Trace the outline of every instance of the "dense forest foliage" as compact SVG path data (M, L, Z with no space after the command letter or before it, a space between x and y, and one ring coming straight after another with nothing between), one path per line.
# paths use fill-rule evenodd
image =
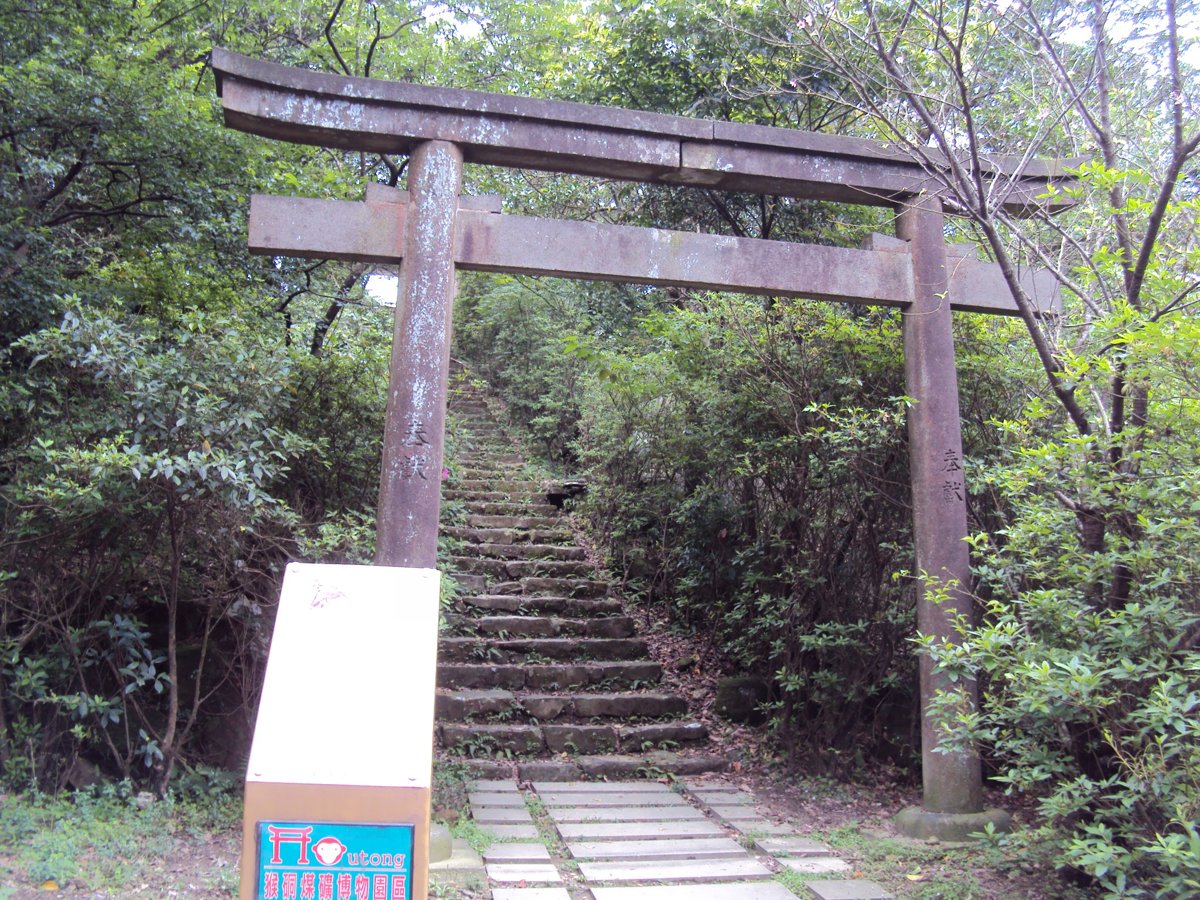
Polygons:
M1021 317L958 316L956 328L978 617L961 621L962 643L941 647L916 634L899 314L811 302L487 276L461 278L456 355L469 372L494 384L549 465L590 480L580 515L592 526L625 593L722 652L730 669L770 680L772 730L786 764L848 776L878 760L909 768L916 748L915 650L982 690L977 712L949 693L940 700L948 737L978 742L995 782L1038 802L1039 822L1008 839L1012 847L1089 876L1111 895L1200 891L1200 480L1200 370L1197 127L1200 15L1179 2L1029 0L944 5L826 0L601 0L386 4L364 0L262 0L58 3L0 0L0 774L6 788L55 790L86 781L94 770L166 790L182 774L241 764L281 569L289 559L369 559L391 313L365 294L366 266L250 257L244 247L248 195L263 192L358 199L367 181L403 185L405 160L276 144L224 130L206 54L215 46L324 70L887 139L918 159L946 153L957 163L942 175L951 241L971 244L1010 274ZM468 191L503 195L507 211L851 246L893 226L891 211L470 168ZM1071 210L1054 218L1005 216L980 173L989 154L1070 158L1078 174ZM1034 263L1052 270L1063 287L1064 315L1048 321L1032 316L1015 275Z

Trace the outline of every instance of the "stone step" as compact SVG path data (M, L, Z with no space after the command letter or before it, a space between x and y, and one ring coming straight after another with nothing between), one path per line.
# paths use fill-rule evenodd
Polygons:
M474 661L513 662L530 657L545 660L639 660L648 657L648 646L644 640L633 638L526 638L510 639L473 636L444 636L439 641L439 660L447 662L470 662Z
M698 900L782 900L797 900L797 896L782 883L770 881L736 882L704 885L701 891L696 884L685 884L615 887L593 887L591 893L593 900ZM818 893L814 887L819 882L809 882L807 886L814 896L823 900L828 896L837 896L840 900L881 896L877 894L844 893L831 895ZM519 900L498 895L494 900ZM523 900L542 900L544 898L528 897ZM544 900L553 900L547 896Z
M686 749L681 751L655 751L644 754L605 754L583 755L570 759L548 759L518 760L515 765L517 777L522 781L573 782L582 779L617 779L658 778L668 775L679 777L728 771L730 758L723 754ZM655 823L574 823L557 825L558 830L565 840L577 840L644 837L648 839L671 836L718 836L725 833L717 823L705 819L691 822ZM466 768L476 777L484 779L512 779L514 765L507 761L471 759L463 761Z
M472 544L497 544L502 545L535 544L543 546L569 546L574 548L574 534L567 528L553 528L531 529L477 527L465 526L443 526L440 530L441 534Z
M547 517L543 516L476 513L468 513L466 517L466 526L473 528L499 528L530 531L539 530L561 530L561 515Z
M608 582L581 578L541 577L526 577L516 581L490 583L489 587L492 594L501 595L507 594L528 596L535 595L563 596L587 599L600 599L607 595L609 587Z
M586 553L583 548L576 546L558 546L549 544L525 543L481 542L471 546L471 553L490 558L517 560L552 560L574 562L586 561ZM585 574L590 575L594 573L594 566Z
M613 599L591 599L546 595L505 594L501 595L480 594L456 598L456 605L460 612L469 612L480 610L519 613L544 613L575 617L590 617L617 616L624 612L620 601Z
M476 479L456 478L448 487L457 490L467 491L498 492L506 494L539 494L543 496L546 488L543 482L534 480L514 479L497 480L493 479Z
M648 661L594 661L574 664L490 664L448 663L438 665L437 682L440 687L453 688L506 688L512 690L566 690L604 685L619 688L630 688L646 686L657 683L662 677L661 667L656 663Z
M691 722L663 725L630 725L626 726L573 724L473 723L443 722L437 728L438 736L446 752L472 756L506 754L528 756L546 753L598 754L619 752L640 753L650 745L659 743L646 735L663 733L667 729L672 729L671 742L676 745L704 740L708 737L706 728L701 723ZM610 813L629 813L628 805L603 808L585 804L581 808L596 809L598 820ZM695 810L679 798L679 802L690 811Z
M489 558L473 556L452 556L448 562L453 571L486 575L493 579L512 580L534 577L569 578L588 578L595 574L595 567L585 560L531 559L515 559Z
M464 504L467 508L469 516L479 515L488 516L505 516L533 518L537 524L528 527L544 526L547 519L552 520L561 518L562 514L561 510L549 503L496 501L471 501Z
M572 858L583 860L632 860L645 859L676 860L718 858L740 858L746 856L746 849L730 837L651 840L623 840L576 842L566 845Z
M627 616L611 616L595 619L562 618L543 616L466 616L459 614L449 614L444 618L449 632L461 635L471 633L512 637L547 637L574 636L600 638L627 638L633 636L635 629L634 620Z
M565 720L628 719L664 719L681 717L687 713L687 702L681 695L663 692L583 693L573 692L568 694L518 693L502 689L454 689L438 689L436 700L437 718L452 721L464 721L470 718L503 715L535 718L543 723ZM658 741L671 739L661 735L654 735L652 739Z
M546 502L544 494L527 492L513 493L502 491L476 490L465 490L453 487L445 487L442 492L443 499L462 502L466 505L485 502L514 502L527 503Z

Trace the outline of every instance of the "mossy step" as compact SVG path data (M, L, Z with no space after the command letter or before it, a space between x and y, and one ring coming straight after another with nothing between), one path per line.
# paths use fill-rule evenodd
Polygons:
M517 780L536 782L572 782L586 780L630 779L645 778L658 780L665 776L681 777L728 771L731 758L726 754L686 749L679 751L653 751L641 754L599 754L583 755L570 759L532 759L511 761L479 758L464 760L463 764L477 779L512 779L515 767Z
M439 689L436 698L437 718L449 721L465 721L472 718L502 716L527 717L543 721L607 719L673 719L687 714L687 702L681 695L665 692L571 693L567 694L519 693L503 689Z
M596 638L578 637L556 638L519 638L515 639L469 636L456 637L446 636L439 639L439 659L448 662L470 662L474 661L515 662L531 656L547 660L592 660L605 661L645 659L649 653L645 640L633 638Z
M562 514L561 510L549 503L532 501L526 502L487 500L483 501L462 501L469 515L534 517L539 520L532 527L548 524L545 519L558 519Z
M511 494L528 493L545 495L546 486L542 481L510 479L505 480L491 479L475 479L459 478L448 484L447 488L466 491L478 491L501 492Z
M707 740L707 728L699 722L686 722L630 726L575 724L449 723L438 725L437 732L444 749L451 754L484 755L493 754L531 756L546 753L579 753L590 754L619 752L634 753L660 748L665 742L676 745Z
M444 535L473 544L494 544L498 545L533 544L556 547L563 546L574 547L574 536L570 529L564 528L525 529L509 528L458 526L443 526L439 531Z
M564 596L588 599L596 599L606 597L610 585L605 581L580 578L526 577L515 581L505 582L494 582L489 585L489 594L539 595Z
M524 514L518 515L481 513L473 512L466 515L466 527L479 528L497 528L532 531L547 530L561 530L561 525L556 524L559 515L549 518Z
M513 580L538 576L560 578L581 577L585 578L595 574L595 567L585 560L527 559L486 558L473 556L455 556L447 560L452 571L486 575L494 579Z
M506 688L512 690L564 690L609 684L616 688L628 688L656 683L661 679L662 669L657 663L646 661L595 662L573 664L479 664L455 663L439 664L437 672L438 686L449 688Z
M513 560L531 560L586 561L586 553L581 547L526 543L481 542L470 546L470 553L490 558Z
M446 627L454 634L480 634L513 637L547 637L576 636L598 638L627 638L633 636L636 626L630 616L607 616L599 618L565 618L546 616L468 616L460 614L450 614L445 617Z
M617 616L623 613L623 605L617 599L588 599L550 595L492 594L479 594L456 598L456 606L461 611L474 610L499 611L517 613L548 613L571 617Z

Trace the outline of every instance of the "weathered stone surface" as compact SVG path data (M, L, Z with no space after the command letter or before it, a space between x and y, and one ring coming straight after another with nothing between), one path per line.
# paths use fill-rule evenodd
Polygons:
M771 878L772 872L756 860L746 857L739 859L648 860L613 862L579 862L580 869L585 879L590 882L633 881L653 880L670 881L694 881L709 882L750 878Z
M473 791L486 792L504 792L518 794L520 793L520 789L515 780L507 779L480 779L470 782L469 789Z
M575 598L596 599L608 593L608 582L591 580L587 578L556 578L548 576L521 577L520 585L522 594L552 594L558 596L575 596Z
M591 887L594 900L798 900L795 894L778 882L757 882L759 883L709 884L704 886L701 894L695 884L625 887Z
M574 781L569 782L539 783L535 781L532 786L540 794L546 792L563 795L568 794L583 794L590 795L607 793L630 794L644 794L657 795L675 793L667 786L657 782L640 781L618 782Z
M543 732L546 747L552 752L583 753L594 754L616 750L617 740L616 729L611 726L591 725L544 725Z
M858 879L846 879L844 880L811 880L805 882L805 886L819 900L892 900L893 895L874 882Z
M544 738L540 727L527 725L446 723L442 726L443 740L447 748L471 748L489 753L501 751L523 754L538 752L545 747Z
M795 829L791 825L776 823L764 818L733 821L728 824L741 833L755 838L767 836L786 836L794 834Z
M497 882L510 884L521 883L560 883L562 879L555 867L551 864L509 863L499 863L486 865L488 877Z
M572 900L566 889L561 887L539 888L501 888L493 889L492 900Z
M439 687L454 688L489 688L493 687L520 688L525 685L525 670L518 666L460 664L442 664L438 666L437 678Z
M645 840L612 840L569 843L567 848L573 858L583 860L679 860L713 858L742 858L746 856L746 849L729 837L714 838L663 839Z
M731 823L762 820L762 817L753 806L739 805L719 806L710 804L711 811L721 820Z
M631 751L637 750L646 744L653 745L667 742L678 744L707 740L708 734L706 726L697 722L683 722L681 723L647 724L621 727L619 733L622 748Z
M483 859L489 863L535 863L550 862L549 850L542 843L498 843L492 845L483 852Z
M844 861L834 857L785 857L777 859L780 865L801 874L830 874L848 872L852 868Z
M525 808L524 796L517 790L509 791L504 790L500 791L469 791L468 800L472 808Z
M587 666L581 665L574 666L564 665L536 665L529 666L522 670L529 687L535 689L558 689L563 690L586 686L593 682L593 670Z
M801 857L806 856L827 856L833 854L832 848L821 842L793 835L789 836L757 838L754 842L754 846L760 851L769 855L776 856Z
M700 820L705 818L704 813L692 806L670 806L623 808L559 807L550 810L550 814L554 821L564 823L593 822L654 822Z
M721 679L718 683L713 709L720 716L731 721L754 725L762 724L766 719L766 714L759 706L769 698L769 687L763 679L752 676L739 676Z
M709 819L698 819L661 822L593 822L557 823L556 827L563 839L569 841L626 839L631 840L653 840L679 838L719 837L725 834L719 826Z
M663 693L614 693L612 694L594 694L577 696L574 701L575 714L581 717L630 717L634 716L655 717L681 715L687 712L687 701L677 694Z
M472 817L479 825L503 825L532 823L531 815L526 808L502 807L472 807Z
M462 763L476 779L487 780L502 780L511 777L514 773L514 767L510 762L498 760L484 759L469 759Z
M541 721L551 721L563 715L571 715L574 711L574 704L571 697L559 695L526 695L521 702L521 706L531 716Z
M551 811L559 807L631 809L645 807L691 807L683 797L670 791L656 792L612 791L585 793L547 789L538 791L538 796Z
M438 690L435 701L435 714L439 719L457 721L462 721L469 717L495 714L513 708L515 704L515 697L511 691L500 689L469 689L452 691Z
M535 839L539 837L536 826L531 823L502 823L494 824L481 822L478 826L481 832L497 840L522 840Z
M578 661L585 660L615 661L644 659L648 653L647 644L639 639L609 639L578 637L556 638L506 638L467 636L443 636L439 643L441 659L449 661L493 660L497 662L504 662L531 655L549 659Z
M583 773L580 767L572 761L556 760L533 760L521 762L519 766L520 776L525 781L557 781L568 782L579 778Z
M467 594L482 594L486 591L487 581L485 577L481 575L474 575L463 572L450 572L449 575L454 581L460 593Z
M691 789L690 793L703 802L720 806L751 805L755 804L755 798L750 794L739 789L719 790L701 790Z

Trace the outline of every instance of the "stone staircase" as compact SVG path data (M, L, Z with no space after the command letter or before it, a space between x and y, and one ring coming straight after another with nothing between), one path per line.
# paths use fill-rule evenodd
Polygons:
M728 760L710 748L706 726L687 717L687 700L660 685L663 674L626 612L579 546L563 512L547 500L549 483L530 474L479 390L463 384L452 391L450 404L457 446L450 479L443 486L443 534L458 546L444 566L459 588L441 635L438 666L437 733L443 753L465 759L480 777L518 777L524 780L557 781L665 773L687 775L723 769Z

